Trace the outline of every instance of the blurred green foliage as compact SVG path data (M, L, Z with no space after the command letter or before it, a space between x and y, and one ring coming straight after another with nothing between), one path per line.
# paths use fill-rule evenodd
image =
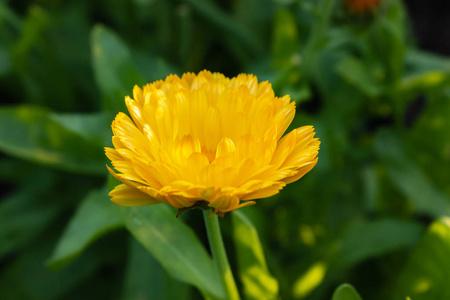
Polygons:
M290 94L299 106L293 126L314 123L322 142L318 166L300 182L288 186L281 194L223 218L227 247L244 299L406 299L449 299L450 268L450 149L450 59L416 49L402 1L384 0L374 11L359 15L350 13L341 0L238 0L230 1L190 0L4 1L0 2L0 96L0 176L2 184L0 207L0 299L173 299L224 298L208 253L199 211L192 211L177 219L172 208L163 205L129 210L110 204L106 192L115 183L107 179L103 146L110 143L110 122L117 110L124 110L123 97L131 92L133 85L159 79L170 73L208 69L232 76L240 72L255 73L262 80L270 80L279 95Z

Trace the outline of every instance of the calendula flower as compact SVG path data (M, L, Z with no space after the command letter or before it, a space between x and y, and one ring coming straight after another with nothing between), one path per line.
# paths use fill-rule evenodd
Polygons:
M379 6L380 2L380 0L345 0L346 5L349 10L354 13L360 14L368 12L373 10Z
M206 204L220 214L253 204L253 200L268 197L277 193L287 184L299 179L316 165L320 141L314 137L314 128L310 126L300 127L283 136L295 114L295 105L288 96L276 97L269 82L258 82L256 76L243 74L230 79L221 74L203 71L198 74L186 73L181 78L175 75L169 75L162 81L157 81L146 85L142 88L135 86L133 90L133 99L126 96L125 101L131 118L124 113L118 113L112 125L114 147L104 149L114 169L108 167L111 174L122 182L109 193L112 201L117 204L131 206L165 202L178 209L192 207L199 203Z

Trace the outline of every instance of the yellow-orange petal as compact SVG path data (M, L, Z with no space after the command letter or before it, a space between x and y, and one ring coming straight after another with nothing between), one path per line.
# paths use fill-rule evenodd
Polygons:
M152 204L160 203L161 202L140 191L125 184L119 184L111 191L110 191L109 195L112 201L113 202L119 205L126 206L136 206Z
M261 188L256 189L251 192L246 194L241 197L242 200L251 200L265 198L270 197L278 193L286 184L285 182L269 182L271 183L267 183L263 184Z

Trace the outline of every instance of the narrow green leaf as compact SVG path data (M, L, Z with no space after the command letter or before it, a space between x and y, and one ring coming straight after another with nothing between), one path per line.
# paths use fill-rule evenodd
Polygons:
M403 72L405 59L406 47L405 29L404 25L405 21L403 10L401 7L400 1L393 1L389 8L391 10L382 17L376 19L376 21L372 27L371 25L369 36L369 47L377 54L377 58L383 63L386 71L386 79L388 84L395 84L400 78Z
M444 217L431 225L427 233L420 242L410 257L405 267L400 273L394 288L388 290L389 299L404 299L408 296L415 300L440 299L450 299L450 288L449 284L450 272L450 218Z
M0 108L0 150L10 155L59 168L68 171L83 173L104 173L104 162L105 160L101 144L85 137L67 128L60 123L47 111L41 108L26 106L20 106L16 107L4 107Z
M21 26L22 21L16 14L9 6L8 4L4 3L4 1L3 1L1 2L0 3L0 24L10 26L15 30L19 30Z
M333 300L362 300L362 299L358 293L354 288L354 287L349 284L342 284L337 288L333 294L332 299Z
M426 213L436 217L450 214L450 199L435 186L426 175L407 155L399 142L400 138L389 132L382 132L377 138L375 145L375 149L380 158L383 162L389 176L391 180L396 186L407 198L413 206L413 208L419 212Z
M184 0L187 2L201 14L206 18L216 25L223 29L227 32L235 37L238 41L244 45L253 53L260 53L263 48L260 42L252 33L248 28L237 22L232 18L225 13L211 1L203 0Z
M156 299L165 300L176 299L178 300L187 299L189 288L186 284L182 283L171 278L154 258L135 240L131 239L130 241L129 260L126 272L124 291L122 297L125 300L149 300Z
M253 35L257 37L260 41L264 43L268 42L267 32L272 25L272 23L274 12L278 4L271 0L240 0L232 3L233 7L232 8L234 18L233 19L237 22L243 25L250 30Z
M179 280L194 285L202 291L217 298L224 298L224 292L211 259L206 251L192 230L179 219L176 218L175 212L165 205L157 205L131 208L127 210L126 225L128 229L132 234L159 262L166 270L170 274Z
M299 64L300 62L300 57L298 53L297 62L293 55L299 52L299 39L296 21L294 16L292 12L286 9L281 9L277 11L275 16L273 32L272 52L273 54L272 56L276 65L281 67L286 65L290 66L296 63Z
M3 265L0 271L0 284L1 298L6 299L49 300L68 299L67 296L75 290L78 296L77 287L91 278L90 276L103 264L104 266L105 257L109 258L110 254L101 256L96 253L91 253L82 257L74 263L67 267L58 271L50 270L43 264L52 246L54 241L45 235L38 242L33 244L25 251L21 255L12 257L7 264Z
M96 25L93 29L91 35L91 42L92 60L97 83L102 93L103 99L103 104L104 108L115 111L120 110L124 110L124 103L123 99L125 95L129 94L135 84L142 83L142 77L133 61L128 48L113 32L100 25Z
M269 272L264 255L263 248L259 239L257 231L251 222L242 211L236 211L232 213L233 231L233 236L236 248L240 278L244 287L244 292L247 299L276 299L278 294L278 282Z
M292 289L292 294L295 299L302 299L306 297L322 284L325 277L328 271L328 267L325 262L321 261L317 261L308 268L294 283Z
M370 69L365 65L363 61L350 56L348 56L341 60L337 66L337 71L340 76L351 85L358 89L358 90L366 95L366 96L374 98L380 95L382 91L381 87L377 81L375 80L374 76L371 76Z
M74 216L70 221L57 246L53 254L48 263L53 267L58 267L68 263L82 253L90 244L103 235L112 230L119 228L123 225L123 218L121 208L113 204L108 198L106 187L93 191L84 199Z
M11 67L11 59L9 53L4 45L0 45L0 76L2 76L9 72Z
M36 169L33 173L33 180L27 178L17 191L8 197L3 197L0 202L0 257L5 254L14 252L25 247L48 227L62 209L64 203L56 201L48 201L49 192L48 191L55 187L54 177L50 174L46 172L36 172Z
M401 93L409 93L429 90L441 86L450 80L450 59L429 53L424 52L417 50L408 50L406 57L406 65L408 68L408 74L402 78L397 88Z
M345 269L353 266L358 263L370 258L388 253L393 251L412 246L418 241L422 233L422 227L417 223L410 221L403 221L392 219L380 220L356 224L351 226L347 231L344 236L334 269Z
M425 71L421 73L410 75L402 78L397 87L398 91L404 94L412 93L414 92L425 91L430 90L434 88L439 87L446 83L450 78L449 74L441 71L432 70L434 71Z
M450 154L449 156L450 146L450 89L444 90L436 92L426 98L425 110L421 113L419 118L415 121L413 127L406 133L405 140L407 149L411 149L410 156L421 169L425 171L426 175L441 192L450 196L450 171Z
M450 59L446 57L422 51L415 49L410 49L406 54L406 64L411 70L412 68L412 72L417 72L432 71L434 70L439 71L450 72Z
M26 102L34 104L54 108L52 109L68 111L79 105L81 95L78 83L78 79L74 75L76 66L70 66L65 65L65 57L70 57L72 53L83 53L83 48L75 50L72 46L60 56L56 55L60 47L55 47L55 44L64 47L66 43L61 38L57 38L56 28L63 26L55 20L54 15L43 6L36 3L28 6L26 15L23 20L22 25L13 45L10 48L15 77L18 84L16 88L20 90L19 94ZM64 33L63 36L70 34L70 29L66 28L64 29L58 28ZM86 42L83 38L82 42ZM79 42L76 46L80 46Z
M317 58L326 42L326 38L329 33L330 20L332 15L333 9L335 5L335 0L322 0L316 2L318 14L314 23L308 40L307 40L303 49L302 64L303 62L303 70L306 74L309 77L313 75L315 66L317 62Z

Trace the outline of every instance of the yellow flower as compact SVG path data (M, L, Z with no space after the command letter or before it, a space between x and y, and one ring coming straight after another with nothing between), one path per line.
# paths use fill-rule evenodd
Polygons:
M224 213L253 204L253 200L272 196L277 193L287 184L299 179L316 165L320 141L314 137L314 128L310 126L299 127L282 137L295 115L295 105L288 96L276 98L269 82L258 82L256 76L243 74L230 79L221 74L203 71L198 74L187 73L180 77L171 74L164 80L148 84L141 88L135 85L132 98L126 96L125 101L131 118L119 112L112 124L114 148L105 148L105 152L115 170L108 168L112 175L123 183L114 188L109 194L115 204L131 206L165 202L176 208L187 208L199 203L206 203L218 213Z

